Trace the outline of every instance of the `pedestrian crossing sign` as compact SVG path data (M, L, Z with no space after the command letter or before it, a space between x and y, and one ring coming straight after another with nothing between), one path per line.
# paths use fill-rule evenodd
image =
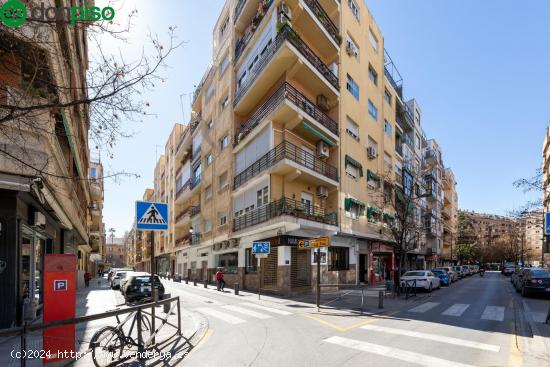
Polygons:
M164 203L136 201L136 230L151 230L155 231L168 230L168 204Z

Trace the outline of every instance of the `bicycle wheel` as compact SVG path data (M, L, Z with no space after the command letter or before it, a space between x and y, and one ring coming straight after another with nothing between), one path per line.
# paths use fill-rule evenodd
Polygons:
M96 367L104 367L111 366L117 363L121 358L124 345L124 335L114 327L110 326L106 326L98 330L93 336L90 342L90 347L92 350L92 358Z

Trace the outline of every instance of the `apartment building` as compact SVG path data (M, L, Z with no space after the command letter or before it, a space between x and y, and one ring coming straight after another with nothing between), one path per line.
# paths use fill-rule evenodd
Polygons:
M544 238L543 232L544 220L544 212L542 209L536 210L527 213L523 219L523 230L525 237L524 243L525 257L525 263L535 266L540 266L542 262Z
M90 245L88 231L89 205L91 201L88 175L90 167L88 145L89 116L87 106L37 109L16 117L9 117L9 112L27 106L58 100L62 103L85 98L87 59L86 27L51 26L35 27L29 22L15 30L5 27L0 28L0 118L8 118L1 123L0 146L9 154L0 154L0 265L2 272L0 279L0 328L5 328L38 317L43 303L43 262L45 254L71 253L79 256L78 269L80 273L91 269L90 255L98 250L97 243ZM32 42L31 36L41 37L49 42ZM56 1L43 1L48 6L55 6Z
M542 178L543 198L542 196L543 204L543 208L545 212L550 212L550 146L550 126L548 126L546 130L545 136L543 144L542 155ZM550 266L550 242L546 234L543 247L543 258L545 265Z
M440 150L434 141L427 142L421 126L421 109L415 100L404 101L402 78L386 50L381 32L364 2L325 0L241 0L227 1L214 28L212 60L193 95L191 120L183 126L177 124L156 167L153 200L171 203L170 232L155 235L158 270L201 280L211 280L216 268L223 267L227 281L248 289L262 288L283 294L311 290L316 281L316 256L309 250L299 250L297 244L300 239L324 236L330 237L330 247L322 249L320 260L323 283L377 282L392 279L396 267L389 226L393 218L392 208L385 205L384 196L396 186L411 196L414 183L424 188L425 157L429 149ZM425 209L421 208L417 217L420 230L418 248L410 255L415 267L424 267L427 235L423 227ZM270 241L271 253L262 263L260 273L257 259L251 250L253 241ZM434 190L443 204L442 171L440 166ZM436 249L443 232L441 224L429 245ZM174 174L173 194L169 176L172 169ZM419 205L427 206L429 199L422 198Z
M113 237L108 240L105 247L106 248L105 259L107 265L111 268L120 268L128 266L127 259L127 236L123 237Z
M466 210L459 210L458 213L468 217L471 220L474 232L477 236L477 245L484 246L493 244L500 238L508 239L512 238L517 239L520 241L523 233L523 224L519 221L513 218L492 214L482 213Z
M152 235L151 231L141 231L134 229L132 233L133 233L133 245L135 253L133 267L138 271L145 271L150 272L151 247ZM147 202L154 201L154 189L150 188L146 188L142 197L142 200ZM172 224L169 226L173 228Z
M446 264L452 264L456 263L458 220L457 216L458 210L458 195L456 191L456 180L452 169L446 168L443 172L444 203L442 212L443 222L443 239L442 262Z
M103 166L100 159L92 156L90 160L89 176L90 194L91 202L89 206L88 226L89 232L89 245L90 253L88 259L91 263L88 267L88 271L95 275L99 270L104 268L104 261L106 237L105 228L103 221L104 185L104 178ZM79 266L83 269L85 268L84 263ZM81 255L80 261L84 261Z

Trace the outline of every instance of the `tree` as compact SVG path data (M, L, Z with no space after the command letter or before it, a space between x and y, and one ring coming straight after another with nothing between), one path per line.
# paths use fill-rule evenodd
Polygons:
M457 250L457 257L461 263L474 263L478 261L480 253L477 245L472 243L473 244L467 244L463 243L458 245Z
M151 90L164 80L161 74L167 59L181 43L176 42L173 27L168 27L168 41L164 46L157 36L151 35L149 41L151 48L146 51L144 47L141 55L135 60L127 60L122 50L128 42L127 37L137 10L133 10L124 24L112 21L84 22L78 21L72 25L67 19L41 20L28 19L24 25L16 29L0 26L0 68L2 72L0 79L0 136L11 143L9 147L0 144L0 156L31 175L48 179L87 179L87 175L65 174L53 169L49 157L36 155L35 145L48 136L59 137L68 134L87 148L88 140L92 141L96 150L104 150L112 158L112 148L119 139L131 136L127 124L139 122L148 112L148 104L144 99L144 93ZM87 121L87 131L65 130L50 122L50 115L59 115L68 110L74 111ZM79 70L75 65L76 54L81 59L88 56L70 42L85 38L84 44L94 48L94 57L89 58L87 72L78 76ZM107 41L119 44L118 54L106 54L104 45ZM72 74L64 75L64 67L57 66L59 62L65 62ZM126 172L116 172L110 176L126 175ZM69 53L72 48L76 53Z
M116 230L112 227L110 228L109 228L108 232L110 233L109 237L111 238L111 242L113 245L114 241L115 235Z

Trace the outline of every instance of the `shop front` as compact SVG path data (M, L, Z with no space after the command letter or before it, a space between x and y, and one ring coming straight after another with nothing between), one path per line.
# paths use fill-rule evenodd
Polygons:
M156 273L160 275L166 275L171 274L170 265L170 256L169 254L165 254L156 257Z
M392 246L379 242L372 242L371 247L370 279L370 284L382 283L393 279L395 269L396 271L395 257Z

